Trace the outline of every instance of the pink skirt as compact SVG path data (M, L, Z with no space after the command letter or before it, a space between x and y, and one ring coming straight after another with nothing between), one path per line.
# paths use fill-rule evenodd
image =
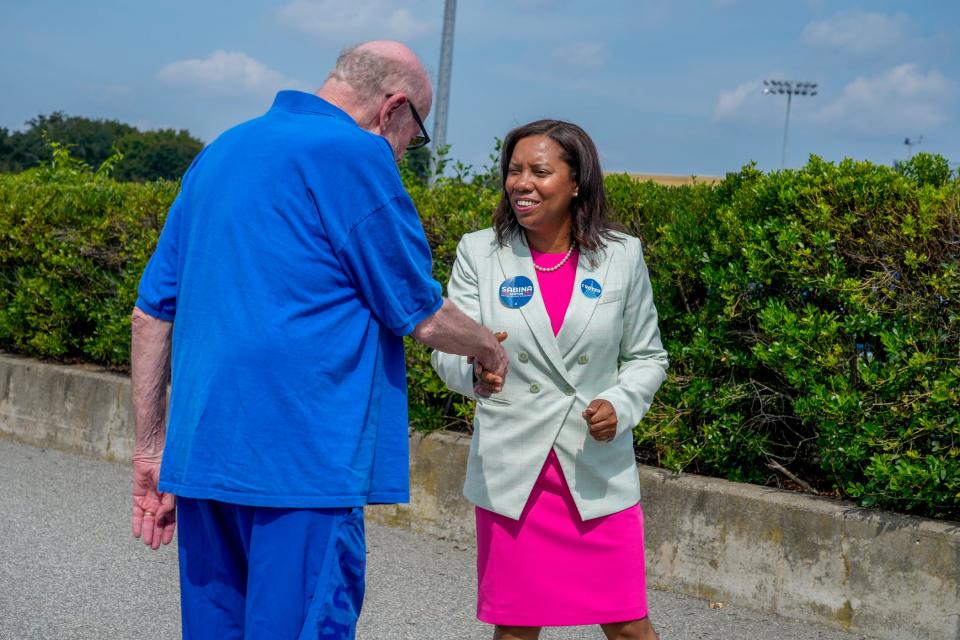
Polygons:
M581 520L555 453L551 450L519 521L478 507L476 511L478 561L478 619L487 623L508 626L572 626L631 621L648 615L645 577L642 510L639 504L610 515L586 521Z

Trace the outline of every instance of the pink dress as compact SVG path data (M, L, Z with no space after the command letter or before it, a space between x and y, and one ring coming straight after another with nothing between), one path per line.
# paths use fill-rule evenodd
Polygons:
M581 519L555 453L551 450L518 521L478 507L476 511L478 559L478 618L486 623L508 626L569 626L629 621L647 616L643 536L643 514L639 504L614 514L586 521ZM578 256L576 250L567 263L555 272L537 272L538 282L555 335L559 332L574 289ZM543 254L531 250L535 264L553 266L562 259L563 254Z

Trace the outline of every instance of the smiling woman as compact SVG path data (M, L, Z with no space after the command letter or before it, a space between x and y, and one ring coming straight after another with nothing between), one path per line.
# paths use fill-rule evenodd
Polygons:
M537 638L541 627L599 624L608 638L653 640L657 637L648 618L644 572L643 521L631 434L665 377L666 355L661 345L648 276L639 243L608 218L608 206L596 147L582 128L570 123L544 119L513 130L505 138L501 159L503 189L493 226L462 238L448 288L449 297L468 314L495 331L504 331L512 366L501 393L478 403L464 493L477 506L478 618L496 626L495 639ZM482 372L460 357L434 352L433 364L448 387L471 397L483 387Z

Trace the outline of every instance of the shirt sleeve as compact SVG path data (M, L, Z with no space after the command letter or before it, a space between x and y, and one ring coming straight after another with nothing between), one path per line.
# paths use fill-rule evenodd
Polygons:
M135 305L145 313L159 319L172 322L175 315L179 280L180 226L182 203L179 194L169 212L154 252L148 262L139 284L137 301Z
M395 195L363 218L351 229L347 238L338 250L338 258L378 320L398 336L410 334L420 322L438 311L442 304L441 286L432 276L432 255L418 215L409 196L404 193Z

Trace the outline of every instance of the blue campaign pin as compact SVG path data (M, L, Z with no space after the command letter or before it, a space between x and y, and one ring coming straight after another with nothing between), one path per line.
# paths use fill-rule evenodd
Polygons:
M601 296L602 290L600 283L593 279L584 279L580 285L582 293L587 297L595 300Z
M506 279L499 287L499 296L502 303L506 307L514 309L522 307L531 300L534 292L534 287L532 281L528 278L524 276L518 276Z

